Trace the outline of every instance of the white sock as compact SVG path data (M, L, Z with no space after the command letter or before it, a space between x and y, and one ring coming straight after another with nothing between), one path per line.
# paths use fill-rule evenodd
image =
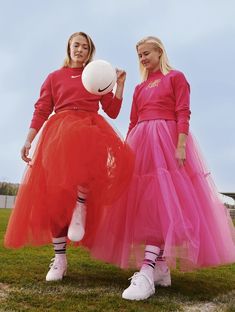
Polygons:
M77 202L81 204L85 204L87 196L88 191L87 190L86 188L79 186L78 189L78 193Z
M165 273L168 271L168 267L165 257L163 257L163 255L164 249L161 249L156 261L156 266L160 267L161 271Z
M142 266L141 267L140 272L143 272L148 275L148 277L152 280L153 280L153 276L156 260L159 254L160 250L160 248L156 246L150 245L146 245L145 250L145 255Z
M86 209L86 205L87 193L87 189L86 189L83 187L79 186L78 189L77 197L76 202L76 208L81 207L81 209Z
M65 237L61 237L57 238L53 238L52 240L55 253L55 257L58 258L66 258L66 252L67 238Z

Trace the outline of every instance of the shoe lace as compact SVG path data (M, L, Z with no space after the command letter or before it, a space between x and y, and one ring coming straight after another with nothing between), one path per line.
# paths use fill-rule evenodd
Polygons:
M143 272L136 272L127 280L131 280L131 284L137 285L139 277L141 277L141 276L148 280L148 281L151 285L151 281L147 275L142 273Z
M130 280L131 280L135 278L139 273L140 272L136 272L129 278L127 279Z
M53 267L55 261L55 257L54 256L51 260L51 263L49 264L49 268Z
M136 272L129 278L127 279L132 281L130 282L133 283L135 284L136 279L142 274L140 272Z

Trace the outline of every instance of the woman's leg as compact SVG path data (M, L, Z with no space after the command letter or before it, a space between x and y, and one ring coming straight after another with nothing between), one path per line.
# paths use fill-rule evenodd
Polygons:
M68 237L71 241L75 241L76 242L82 240L83 237L85 233L86 212L86 207L87 189L83 187L79 186L78 189L78 194L77 198L76 203L72 217L68 230Z
M140 271L141 272L145 273L152 281L155 267L156 261L158 257L160 252L160 248L156 246L152 245L146 245L145 250L145 255Z
M52 261L50 265L50 269L47 274L46 277L46 281L53 281L62 280L65 275L66 275L67 269L66 247L67 241L67 234L68 228L66 227L62 229L57 229L54 225L52 228L52 234L53 236L52 241L55 254L55 256L56 257L52 258Z
M171 277L170 270L168 267L165 257L163 256L164 250L164 246L161 246L160 252L157 258L154 273L154 281L155 285L159 285L165 287L171 286Z

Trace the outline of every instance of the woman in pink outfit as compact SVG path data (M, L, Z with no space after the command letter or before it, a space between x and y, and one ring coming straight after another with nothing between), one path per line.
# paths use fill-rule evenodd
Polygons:
M97 250L96 255L101 258L125 268L132 266L137 266L141 269L131 279L131 285L123 292L122 297L131 300L141 300L147 298L156 292L154 285L171 286L171 279L169 267L175 268L177 264L181 270L214 266L235 262L234 228L227 210L221 202L212 180L205 167L196 143L189 131L190 107L190 87L183 73L172 68L169 64L164 46L158 38L152 37L147 37L138 42L136 46L138 55L141 75L143 80L135 89L133 99L127 142L134 152L136 157L134 175L131 184L126 193L116 204L115 209L110 210L109 214L96 239L102 242L102 238L99 234L109 233L109 239L104 245L104 251Z

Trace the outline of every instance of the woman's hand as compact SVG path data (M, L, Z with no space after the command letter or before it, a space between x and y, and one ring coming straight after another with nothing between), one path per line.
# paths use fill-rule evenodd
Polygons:
M31 158L28 157L30 148L31 148L31 143L28 141L27 140L21 150L21 156L22 160L23 160L28 163L31 161Z
M187 134L183 133L179 133L178 138L177 147L175 152L175 156L177 160L180 167L182 167L184 165L186 158L186 148Z
M126 73L125 71L120 69L116 69L117 79L117 85L119 86L123 86L125 82L126 78Z
M186 158L186 151L185 146L180 146L176 148L175 156L177 160L180 167L182 167L184 165Z
M117 79L117 86L116 90L115 95L118 99L122 99L124 87L125 82L126 78L126 72L124 70L116 69Z
M31 158L28 157L30 148L31 148L31 144L33 141L37 133L37 130L33 128L30 128L24 145L21 150L21 156L22 160L23 160L28 163L31 161Z

